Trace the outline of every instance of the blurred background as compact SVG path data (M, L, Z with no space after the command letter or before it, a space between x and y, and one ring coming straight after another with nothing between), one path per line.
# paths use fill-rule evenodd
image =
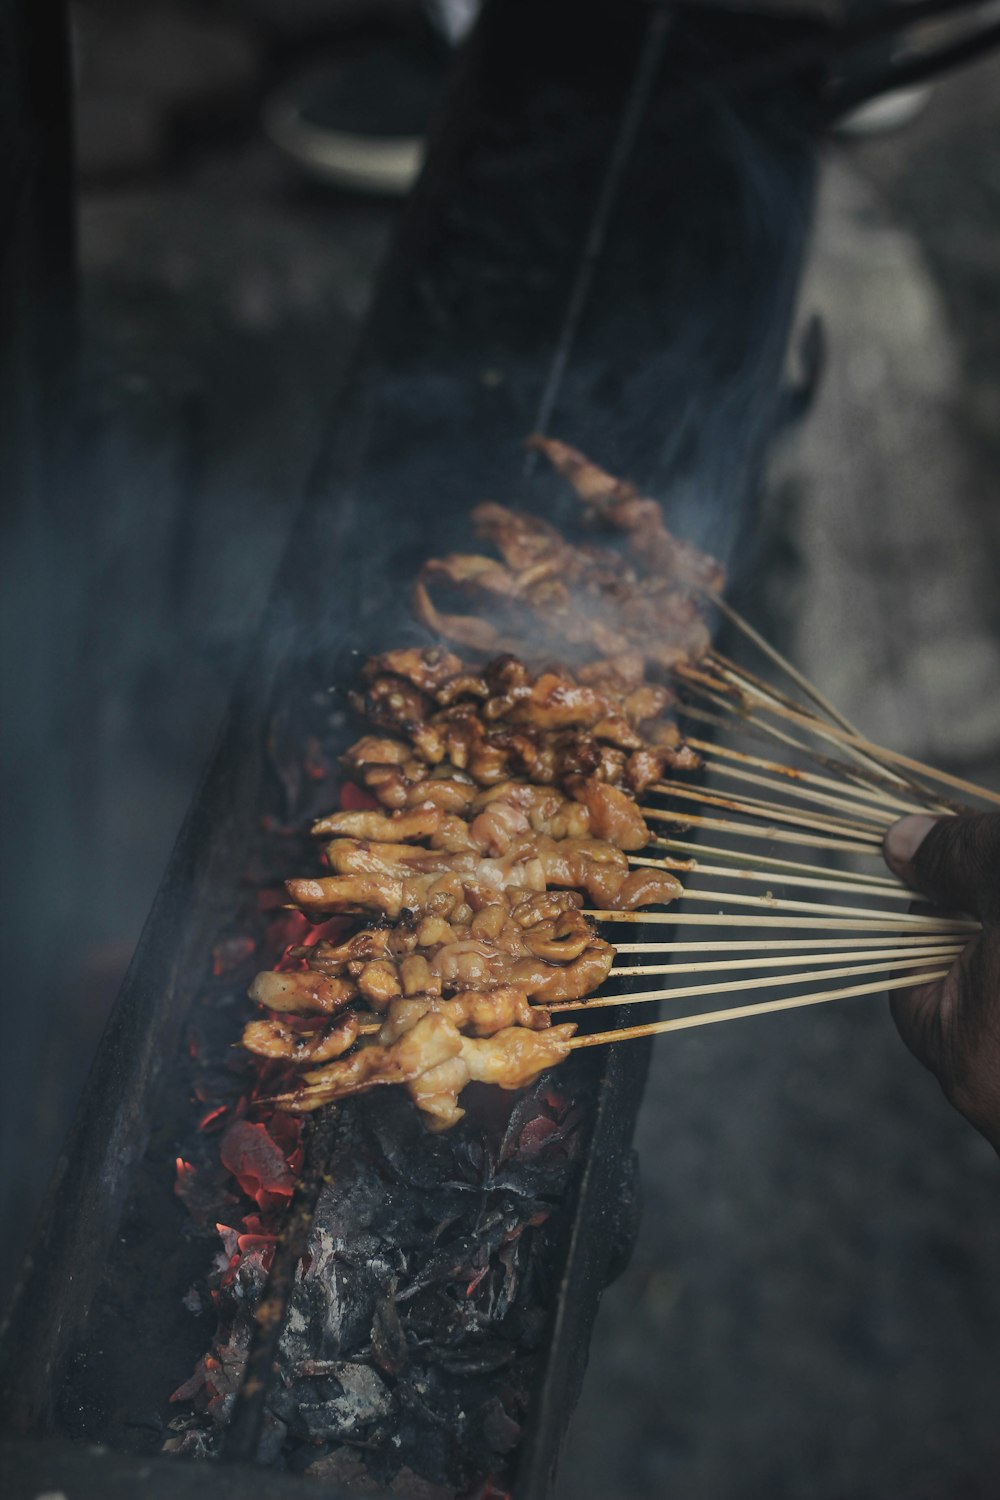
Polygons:
M3 1280L12 1275L88 1066L240 668L422 148L473 7L370 0L84 0L69 6L5 7L5 33L43 73L63 54L73 80L73 121L42 91L40 140L54 191L70 129L75 142L78 256L44 191L21 235L17 151L5 152L8 269L20 256L44 292L45 318L31 327L5 291L5 338L41 360L38 390L21 388L16 359L5 366L4 411L39 440L27 473L10 425L0 440L8 498L3 519L5 951L22 954L3 1004ZM950 1112L875 1005L845 1010L835 1027L775 1019L766 1036L690 1036L658 1050L638 1140L647 1198L637 1255L602 1307L581 1410L569 1437L561 1495L640 1497L946 1500L996 1496L1000 1443L994 1375L1000 1336L1000 1168L987 1147ZM891 117L827 139L798 323L821 316L827 357L815 401L775 449L763 510L770 564L759 591L801 667L876 738L1000 787L1000 509L1000 57L974 63ZM83 374L71 445L61 420L70 358ZM14 77L4 71L3 127L16 138Z

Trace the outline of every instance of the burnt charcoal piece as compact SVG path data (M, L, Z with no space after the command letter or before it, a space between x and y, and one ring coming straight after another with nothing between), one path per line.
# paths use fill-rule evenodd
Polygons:
M325 1365L323 1378L298 1382L294 1394L285 1393L272 1404L272 1409L287 1412L288 1424L294 1435L312 1442L322 1442L335 1439L365 1443L382 1441L390 1435L392 1427L388 1420L394 1415L396 1403L392 1394L382 1379L367 1364L333 1360Z
M533 1361L545 1323L545 1292L563 1204L583 1145L583 1113L573 1095L573 1079L560 1077L558 1089L543 1079L522 1097L484 1100L486 1115L471 1113L456 1130L432 1139L421 1130L407 1100L383 1094L358 1099L339 1110L337 1138L290 1301L279 1350L280 1384L268 1399L269 1412L289 1429L282 1460L291 1467L301 1467L300 1444L345 1443L361 1447L370 1476L388 1484L404 1465L429 1482L458 1486L486 1473L499 1474L519 1442Z

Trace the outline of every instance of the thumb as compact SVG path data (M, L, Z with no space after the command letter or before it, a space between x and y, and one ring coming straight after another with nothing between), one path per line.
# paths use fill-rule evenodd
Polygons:
M926 815L913 815L902 818L887 831L883 851L888 866L910 885L924 894L935 905L967 911L985 921L1000 917L1000 813L980 813L936 818Z

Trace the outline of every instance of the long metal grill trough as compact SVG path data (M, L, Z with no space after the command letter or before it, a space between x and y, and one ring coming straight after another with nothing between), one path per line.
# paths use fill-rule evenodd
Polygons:
M797 72L754 92L752 64L801 34L790 21L626 3L581 7L568 0L498 0L487 7L447 104L422 182L405 217L359 354L331 422L329 443L292 535L271 605L224 735L188 818L100 1050L4 1335L2 1371L10 1495L73 1483L75 1495L129 1493L141 1463L146 1494L182 1494L204 1483L204 1467L160 1453L176 1410L167 1400L207 1348L211 1322L181 1307L213 1256L212 1238L190 1233L174 1189L176 1167L207 1097L205 1071L240 1035L243 940L274 941L257 893L293 870L294 837L284 831L330 800L335 781L308 777L309 745L326 764L350 736L341 698L364 655L421 638L405 607L409 586L424 556L466 546L468 508L483 496L524 505L565 524L568 505L556 482L527 465L520 440L540 426L590 450L664 499L671 527L717 552L751 556L754 494L764 453L781 409L781 373L811 197L820 78ZM537 1289L523 1321L525 1413L515 1436L499 1413L480 1477L526 1500L549 1493L560 1442L579 1390L599 1294L627 1248L633 1211L631 1137L648 1058L646 1043L579 1053L563 1089L581 1150L569 1153L539 1250ZM211 1467L217 1492L297 1493L305 1480L243 1465L267 1457L276 1321L270 1334L250 1331L255 1385L233 1400L228 1463ZM379 1132L365 1101L306 1129L304 1183L337 1195L353 1145ZM296 1243L275 1252L270 1299L281 1321ZM469 1490L468 1470L449 1478L447 1433L432 1481ZM414 1120L414 1159L400 1164L398 1182L413 1174L423 1139ZM401 1101L379 1106L397 1143ZM476 1147L471 1126L462 1147L427 1144L425 1155ZM503 1139L506 1125L480 1121L483 1138ZM315 1484L339 1494L337 1465ZM388 1486L393 1465L380 1460L371 1473ZM352 1191L380 1193L384 1176Z

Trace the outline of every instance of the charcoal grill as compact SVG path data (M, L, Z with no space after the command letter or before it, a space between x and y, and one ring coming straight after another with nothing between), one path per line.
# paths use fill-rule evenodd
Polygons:
M302 706L333 685L351 683L361 655L418 637L405 608L406 587L424 555L465 545L468 507L479 497L521 501L558 521L570 514L556 484L527 465L519 440L538 426L579 444L665 499L670 525L719 553L751 558L754 496L762 458L781 408L780 379L809 212L822 78L800 69L753 91L754 63L803 34L800 23L697 8L669 10L629 0L580 7L574 0L497 0L487 7L446 105L422 181L404 219L319 464L292 535L267 617L220 743L185 825L105 1035L15 1297L2 1348L5 1493L127 1494L183 1495L205 1485L204 1468L156 1456L142 1424L204 1348L204 1332L185 1326L177 1305L206 1251L183 1241L169 1163L192 1109L175 1063L186 1016L257 853L258 813L268 794L267 732L278 716L294 735ZM574 1204L559 1287L514 1489L520 1500L549 1494L560 1443L581 1382L600 1291L628 1249L632 1133L648 1059L646 1043L588 1052L594 1096L591 1148ZM247 1493L247 1474L236 1464L211 1467L217 1494ZM301 1480L255 1469L253 1493L303 1493Z

